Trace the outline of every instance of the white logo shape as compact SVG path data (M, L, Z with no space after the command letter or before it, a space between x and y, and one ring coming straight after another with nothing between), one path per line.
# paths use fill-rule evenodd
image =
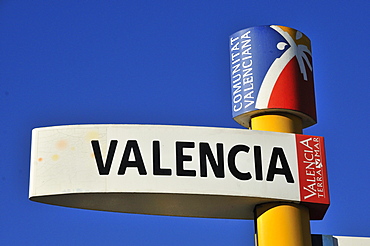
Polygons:
M290 35L277 26L269 26L275 30L284 37L288 44L284 42L279 42L276 47L280 50L284 50L289 43L290 47L282 54L280 58L275 59L275 60L267 72L260 88L256 103L256 108L267 108L268 104L271 94L276 82L282 71L291 60L294 57L296 57L299 65L299 67L305 81L308 80L307 76L307 72L305 66L305 62L312 72L312 65L306 54L307 52L310 56L312 54L306 45L297 45ZM303 36L301 32L297 31L296 35L296 39L300 39Z

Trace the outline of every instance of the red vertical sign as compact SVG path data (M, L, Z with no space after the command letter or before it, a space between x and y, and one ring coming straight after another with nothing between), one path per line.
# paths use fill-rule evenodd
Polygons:
M296 135L297 154L298 160L299 177L300 183L300 198L302 202L312 203L329 204L328 179L327 181L326 161L325 156L324 141L323 137L312 136L304 135Z

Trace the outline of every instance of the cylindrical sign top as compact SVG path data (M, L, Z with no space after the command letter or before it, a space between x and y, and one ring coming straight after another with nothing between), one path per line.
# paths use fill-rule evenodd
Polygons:
M316 110L313 77L313 72L310 40L306 35L294 29L287 27L274 25L253 27L241 30L235 33L230 36L230 54L231 74L232 104L233 118L240 124L249 128L251 117L257 114L275 112L287 112L299 116L303 121L303 127L307 127L316 123Z

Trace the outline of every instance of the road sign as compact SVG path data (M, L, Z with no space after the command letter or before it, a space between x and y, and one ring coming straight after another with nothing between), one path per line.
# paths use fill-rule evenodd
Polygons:
M33 129L32 138L30 184L29 196L31 200L57 205L89 209L134 213L182 216L252 219L255 205L268 202L286 201L306 204L311 211L312 219L321 219L327 209L329 201L323 138L315 136L224 128L179 126L147 125L71 125L39 128Z

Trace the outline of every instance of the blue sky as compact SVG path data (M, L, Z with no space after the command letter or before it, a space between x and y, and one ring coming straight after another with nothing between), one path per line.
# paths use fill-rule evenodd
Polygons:
M311 233L358 236L370 236L369 193L369 108L368 103L370 71L368 67L369 41L369 2L364 0L344 1L220 1L150 1L146 0L128 1L5 1L0 2L0 143L1 159L0 164L1 218L0 243L4 245L174 245L253 245L254 221L190 218L124 214L67 208L36 203L28 200L29 169L31 130L36 127L71 124L126 123L207 126L242 128L231 118L231 100L229 66L228 37L238 30L256 25L277 24L293 27L305 33L312 41L318 124L306 129L303 133L325 137L331 200L331 205L323 221L311 222Z

